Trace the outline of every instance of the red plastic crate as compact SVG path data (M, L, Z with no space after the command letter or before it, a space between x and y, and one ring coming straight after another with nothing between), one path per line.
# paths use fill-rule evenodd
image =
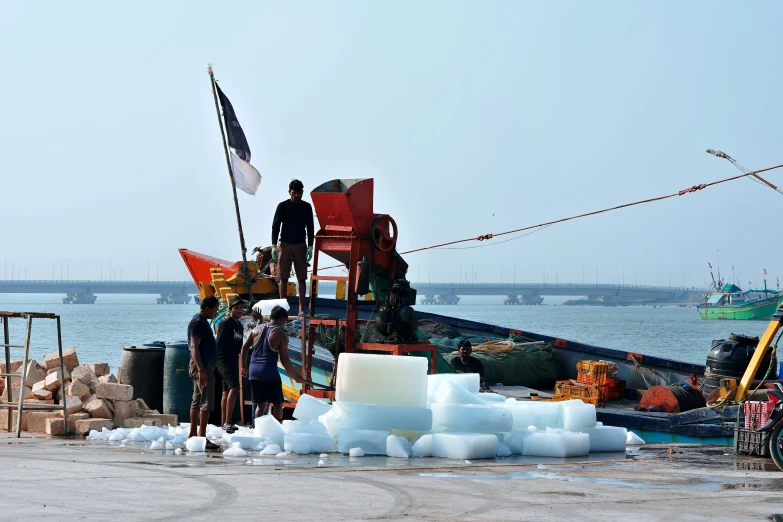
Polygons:
M607 390L607 401L619 401L625 399L625 387L626 383L625 380L617 379L607 378L606 382Z
M764 425L768 421L774 405L776 401L747 401L744 405L745 422L744 427L747 429L757 429Z

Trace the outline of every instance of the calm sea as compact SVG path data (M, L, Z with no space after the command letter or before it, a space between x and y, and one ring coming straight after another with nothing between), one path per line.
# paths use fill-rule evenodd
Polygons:
M457 306L416 306L421 310L494 324L612 348L703 364L712 339L724 338L733 332L761 336L767 325L767 321L708 321L700 319L694 307L572 307L559 305L567 298L547 301L542 306L503 306L501 297L464 297ZM123 295L100 295L95 305L62 305L60 295L0 295L0 310L53 312L61 315L63 347L76 347L80 362L108 362L115 373L121 357L122 347L152 340L175 340L185 338L187 322L198 310L197 305L156 305L153 296ZM34 320L31 342L32 357L40 361L44 354L56 350L56 330L51 320ZM24 332L22 320L12 320L12 343L22 343Z

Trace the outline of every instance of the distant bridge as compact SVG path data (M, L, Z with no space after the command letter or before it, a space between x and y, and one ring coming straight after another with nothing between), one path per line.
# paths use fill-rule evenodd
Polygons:
M0 293L13 293L64 294L63 303L93 304L96 299L96 294L158 294L157 302L161 304L188 303L193 295L199 292L193 281L85 281L63 280L1 280L0 285Z
M591 304L619 304L637 302L671 303L676 302L697 302L703 297L704 291L696 288L632 285L553 283L436 283L412 282L411 286L417 290L420 301L426 304L457 304L460 296L491 295L506 296L505 303L510 304L540 304L544 296L584 296ZM198 294L198 289L192 281L86 281L61 280L0 280L0 293L12 293L65 294L64 303L94 303L98 294L136 294L159 295L157 301L161 304L190 302L191 295ZM334 294L336 285L332 282L323 281L320 285L320 294Z

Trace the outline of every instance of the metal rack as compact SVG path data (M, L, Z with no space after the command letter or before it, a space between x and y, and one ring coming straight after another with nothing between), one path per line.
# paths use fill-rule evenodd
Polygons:
M0 404L0 408L8 409L9 413L7 417L7 431L12 431L12 418L11 411L15 408L17 412L16 423L16 435L18 439L21 435L22 427L22 416L25 411L62 411L65 427L65 434L68 435L68 423L65 392L63 388L61 404L50 404L32 403L25 405L24 393L25 379L29 364L29 353L32 324L32 319L51 319L56 320L61 385L64 389L65 385L60 316L56 314L36 312L14 312L0 311L3 327L3 342L0 346L4 346L5 356L5 363L4 372L0 373L0 377L6 377L6 386L10 402ZM26 319L26 331L24 345L15 345L10 343L10 332L9 325L10 319ZM24 350L21 372L11 372L10 361L11 361L10 352L11 348ZM13 397L11 379L15 377L20 378L20 385L18 395L18 401L15 405L10 399Z

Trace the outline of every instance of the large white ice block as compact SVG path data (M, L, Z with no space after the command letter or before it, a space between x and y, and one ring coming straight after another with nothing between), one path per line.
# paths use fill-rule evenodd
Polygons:
M428 375L428 395L434 396L441 384L445 382L449 382L457 386L459 386L472 393L478 393L480 388L480 378L479 374L436 374L432 375Z
M514 429L506 438L505 442L511 451L511 454L516 455L523 455L524 440L536 431L526 430L528 429L519 430Z
M274 440L278 445L282 446L284 443L284 438L285 432L280 424L274 416L268 414L254 419L254 436Z
M529 436L524 439L523 446L523 455L528 456L555 457L571 457L586 456L590 450L590 440L587 433L574 433L563 430L555 429L547 429L549 430L532 432Z
M622 427L606 426L595 426L597 427L584 431L588 434L590 441L590 452L624 452L626 447L627 429Z
M332 409L342 429L370 429L374 430L385 429L393 429L423 431L429 431L432 426L432 413L430 409L425 408L373 405L342 402L334 402Z
M331 407L328 403L305 394L299 396L299 398L293 413L293 417L298 420L308 423L329 411Z
M567 430L576 432L594 428L596 425L596 410L594 405L585 403L580 400L563 402L563 428Z
M338 452L347 453L353 448L361 447L365 454L382 455L386 455L386 441L392 431L388 430L372 430L350 429L343 429L339 431L338 442Z
M323 415L318 417L319 423L325 426L329 435L334 438L337 438L340 430L343 417L338 416L334 409L331 409Z
M428 360L423 357L397 356L351 353L342 353L337 366L336 391L336 401L353 403L413 407L425 407L427 396L427 378Z
M446 431L453 432L490 433L507 432L511 431L513 423L512 413L507 408L484 405L438 404L431 404L431 408L433 416L432 432L442 432Z
M415 440L412 446L411 451L413 457L431 457L432 455L433 434L425 434Z
M303 426L297 430L297 433L303 433L316 434L329 435L328 431L325 425L320 422L316 421L315 422L311 422Z
M386 443L386 455L390 457L405 458L409 458L411 455L411 443L404 437L392 435L388 435Z
M260 437L239 435L230 435L227 441L230 447L232 447L238 443L240 448L244 449L248 449L255 450L258 446L264 439Z
M334 449L334 440L327 434L318 434L295 432L297 433L286 433L284 437L284 449L288 452L294 452L300 454L311 453L319 453L332 452ZM302 451L303 447L307 447L310 451Z
M449 381L444 381L438 385L434 395L434 400L430 402L442 404L484 404L484 401L478 397L478 394L474 394L468 391L464 388L453 382Z
M432 441L432 456L437 457L455 459L474 459L495 458L497 453L499 442L497 436L490 434L468 433L439 433L433 434Z
M281 425L283 429L286 433L295 433L302 427L307 423L297 420L283 420Z
M482 402L487 403L506 403L506 397L502 395L494 393L490 393L486 392L482 393L473 394Z

